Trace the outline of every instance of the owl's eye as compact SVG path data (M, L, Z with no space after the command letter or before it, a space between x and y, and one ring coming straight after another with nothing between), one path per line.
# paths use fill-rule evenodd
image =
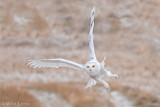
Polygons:
M91 66L94 68L95 66L96 65Z
M89 66L86 67L89 68Z

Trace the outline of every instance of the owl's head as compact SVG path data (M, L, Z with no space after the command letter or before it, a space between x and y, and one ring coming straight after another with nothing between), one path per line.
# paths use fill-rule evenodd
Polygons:
M89 62L85 65L85 70L88 74L92 75L96 75L100 70L101 69L100 65L101 64L96 61L91 61Z

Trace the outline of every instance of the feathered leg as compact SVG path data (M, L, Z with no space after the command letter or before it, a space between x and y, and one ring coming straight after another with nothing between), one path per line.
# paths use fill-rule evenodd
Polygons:
M96 85L97 82L94 80L96 79L90 78L85 88L91 87L95 85Z
M106 91L110 91L110 87L108 83L103 80L99 78L98 77L97 82L98 82L104 85L104 87L108 90Z
M112 74L109 70L108 72L105 68L105 73L109 78L113 79L117 79L118 77L118 75L116 74Z

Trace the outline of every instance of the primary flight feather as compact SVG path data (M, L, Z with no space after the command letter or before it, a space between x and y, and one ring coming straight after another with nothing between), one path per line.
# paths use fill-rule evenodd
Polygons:
M101 63L97 61L94 48L93 35L94 23L95 7L92 9L91 16L90 28L89 35L89 45L90 57L90 61L88 61L85 65L79 64L75 62L68 60L60 58L54 59L49 59L33 60L28 60L28 63L27 63L30 67L37 68L45 68L49 67L52 68L67 67L79 70L84 70L90 77L90 78L86 86L86 88L90 87L94 85L96 85L97 82L103 84L106 89L109 90L110 90L110 87L108 83L101 79L101 76L105 75L110 78L118 78L118 76L117 74L113 74L109 71L105 69L104 64L105 66L105 60L106 56L104 59Z
M47 67L54 68L64 67L68 67L79 70L83 70L83 66L80 64L73 62L69 60L59 58L57 59L48 59L34 60L30 60L28 61L28 65L30 65L30 67L37 68L42 68L46 67L47 69Z

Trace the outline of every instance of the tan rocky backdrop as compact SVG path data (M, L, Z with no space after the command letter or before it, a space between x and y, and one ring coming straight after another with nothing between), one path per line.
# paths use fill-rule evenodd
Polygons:
M22 107L101 107L160 107L160 36L160 0L0 0L0 107L11 107L18 104ZM95 48L98 61L102 61L104 56L107 56L106 67L114 73L118 74L119 76L118 80L112 80L105 78L103 78L111 84L111 91L109 94L100 84L88 89L84 89L89 77L83 72L67 68L53 69L33 69L26 66L27 59L58 58L62 58L69 59L76 62L84 64L89 60L88 37L90 17L90 13L95 4L96 9L94 36Z

